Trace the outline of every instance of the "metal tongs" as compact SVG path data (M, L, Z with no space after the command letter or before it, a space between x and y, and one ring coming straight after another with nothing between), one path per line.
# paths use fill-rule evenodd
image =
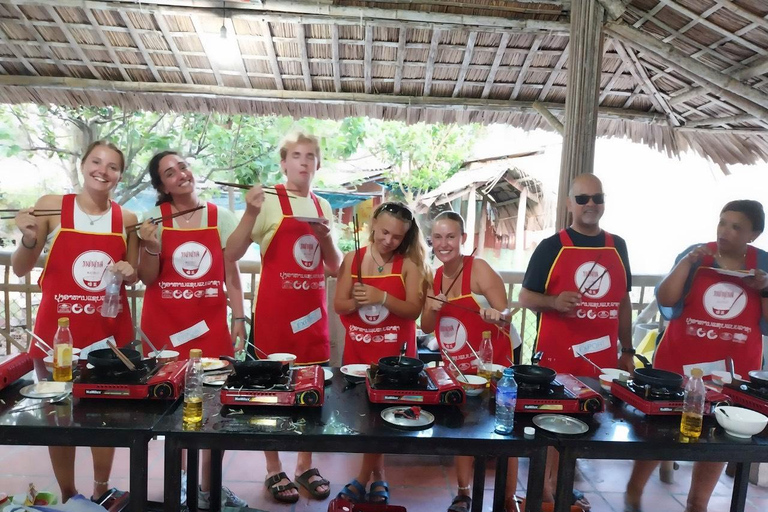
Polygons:
M441 348L442 353L453 366L456 370L465 383L469 383L469 380L467 378L460 369L453 359L444 348Z
M578 356L585 360L586 361L598 370L601 374L604 373L603 369L584 355L583 353L578 353Z

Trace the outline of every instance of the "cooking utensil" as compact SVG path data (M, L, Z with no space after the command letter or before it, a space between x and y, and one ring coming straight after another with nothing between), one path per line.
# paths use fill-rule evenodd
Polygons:
M405 354L407 347L407 342L408 341L404 342L402 347L400 353L398 360L398 366L401 362L402 358Z
M466 344L469 348L478 361L481 366L483 363L482 359L479 356L475 350L467 340Z
M731 378L731 382L734 382L735 380L734 364L731 356L727 356L726 359L726 365L727 369L730 374Z
M480 315L481 314L479 310L472 309L464 306L461 306L447 300L444 300L432 295L427 295L427 298L435 300L442 303L462 310ZM511 323L511 321L506 319L502 317L500 321L507 324Z
M524 384L537 385L545 385L551 383L556 377L556 371L552 369L535 365L513 365L513 369L515 373L515 380Z
M71 394L71 387L70 389L54 397L43 399L33 404L24 406L20 408L14 408L9 411L11 413L17 413L37 409L49 404L57 404L62 402L68 398Z
M453 359L443 347L441 350L443 354L454 367L465 382L468 382L468 380L456 363Z
M647 385L654 387L661 387L668 388L673 390L678 389L682 386L683 380L683 376L673 372L652 368L651 363L648 359L640 354L634 355L646 366L643 368L635 368L633 381L642 386Z
M130 371L135 371L136 367L115 345L112 341L107 341L108 346Z
M36 217L49 216L60 215L62 211L51 209L36 209L30 214ZM6 220L15 219L16 215L12 215L10 216L4 216L0 217L1 220ZM18 212L18 209L4 209L0 211L7 212Z
M449 287L448 290L443 293L447 298L448 294L458 280L462 273L466 265L467 260L463 260L461 268L457 274L454 278ZM472 252L470 256L470 258L474 255L477 249L477 247L475 247Z
M199 205L199 206L185 210L174 213L169 215L156 218L150 218L151 223L155 224L159 224L166 220L170 220L180 216L188 214L201 209L205 207L204 205ZM144 222L135 224L126 227L126 232L129 233L132 231L138 231L143 223Z
M87 362L93 366L95 371L99 373L126 372L126 366L123 362L111 348L94 350L88 353ZM141 353L136 350L121 347L118 351L123 355L134 365L139 364L142 358Z
M160 355L162 351L158 351L141 329L137 327L137 331L139 332L141 338L145 339L144 340L152 350L156 357Z
M603 369L584 355L585 354L579 353L578 355L599 371L601 374L604 373Z
M379 359L378 364L378 372L390 380L401 384L410 383L416 381L425 364L420 360L415 358L400 356L390 356Z
M261 360L247 361L239 361L229 356L221 356L220 359L231 363L236 374L241 377L247 378L251 377L276 378L288 372L289 365L285 365L280 361Z
M569 416L557 414L541 414L533 417L532 421L537 427L554 433L574 435L586 433L589 429L587 424L580 420Z
M768 371L758 370L754 370L749 372L750 382L755 385L759 387L768 387Z
M252 187L257 185L248 185L236 183L218 181L214 181L215 184L221 185L244 190L248 190L252 188ZM264 193L270 193L275 194L272 192L267 192L267 190L274 190L276 187L262 185L262 189L266 189ZM301 192L296 189L291 189L286 187L286 192Z
M387 423L396 427L405 429L416 430L426 429L434 423L435 419L433 414L423 409L420 410L418 418L410 418L402 416L402 411L411 408L409 407L398 406L385 409L381 412L381 418Z
M359 223L357 213L355 213L353 217L353 233L354 243L355 257L358 261L357 277L357 281L362 284L362 258L360 254Z
M53 354L53 348L49 345L40 337L31 331L27 329L24 329L25 333L26 332L30 335L45 348L44 349L41 347L44 351L48 352L48 356Z

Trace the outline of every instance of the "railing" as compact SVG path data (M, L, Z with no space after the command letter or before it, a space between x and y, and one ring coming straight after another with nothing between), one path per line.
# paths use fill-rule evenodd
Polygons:
M40 298L40 290L36 283L43 266L42 257L32 272L23 278L17 278L13 273L10 266L10 251L0 251L0 272L2 276L0 283L0 304L3 310L0 326L0 355L26 350L30 339L23 329L32 326ZM513 313L512 322L520 334L525 346L524 354L529 355L536 333L536 314L519 306L518 298L524 273L511 271L500 271L501 275L508 288L508 300ZM653 299L653 289L663 276L655 275L634 275L633 280L633 288L630 295L635 316L644 310ZM254 292L258 286L260 263L251 261L241 261L240 265L247 310L252 311L254 299ZM343 346L343 330L337 315L329 307L331 316L331 329L332 363L339 364ZM144 288L142 284L128 288L128 294L134 325L138 325L140 317ZM327 282L328 302L331 306L335 290L335 278L329 278ZM658 315L653 315L652 320L656 319Z

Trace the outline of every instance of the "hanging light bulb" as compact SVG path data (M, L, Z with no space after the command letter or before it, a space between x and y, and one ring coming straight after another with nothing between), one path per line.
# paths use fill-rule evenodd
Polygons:
M223 0L222 3L222 25L220 29L220 38L223 39L227 39L227 29L225 25L226 11L225 1Z
M227 29L225 25L223 23L220 29L220 38L223 39L227 39Z

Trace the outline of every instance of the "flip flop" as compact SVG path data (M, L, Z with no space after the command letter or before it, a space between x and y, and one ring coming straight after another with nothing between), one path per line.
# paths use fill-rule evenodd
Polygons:
M330 482L322 477L317 468L311 468L300 475L295 477L295 482L297 483L306 489L314 499L323 500L329 497L330 493ZM329 488L324 492L318 492L317 488L321 486L326 486ZM314 481L309 480L314 476L320 477L319 479Z
M287 476L285 472L281 472L268 478L265 481L265 485L276 501L284 503L296 503L299 499L299 494L285 496L280 494L282 492L298 488ZM284 479L288 479L289 483L284 485L279 485L279 482Z
M374 490L369 491L367 498L367 502L379 505L387 505L389 500L389 491L388 482L384 481L375 481L371 484L370 489L373 489L377 487L383 488L383 490L373 491Z
M585 512L589 512L591 505L586 497L584 493L576 489L573 489L573 500L572 504L581 508Z
M352 503L359 503L364 500L366 492L364 486L356 479L354 479L344 486L341 491L337 494L337 498L343 499Z
M468 512L471 510L471 506L472 500L470 496L464 495L457 495L453 500L451 504L447 510L447 512Z

